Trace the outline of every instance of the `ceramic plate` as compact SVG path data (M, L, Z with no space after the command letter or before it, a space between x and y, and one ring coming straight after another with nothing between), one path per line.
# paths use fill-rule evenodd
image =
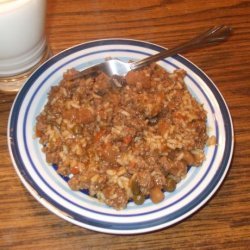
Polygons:
M117 211L103 204L83 193L70 190L65 179L58 175L54 168L48 165L37 139L34 139L34 128L36 121L36 117L42 110L47 100L47 95L52 85L57 85L62 78L63 72L72 67L80 70L102 61L108 57L116 57L125 61L138 60L162 50L163 48L157 45L141 41L122 39L109 39L89 42L75 46L56 55L42 65L27 81L15 99L9 118L8 133L8 141L10 154L16 171L22 182L31 194L43 205L53 213L70 222L88 229L102 232L118 234L133 234L147 232L167 227L180 221L192 214L208 201L221 184L229 168L233 149L233 128L230 114L226 104L221 94L213 82L202 71L189 61L180 55L168 58L159 62L160 65L170 71L180 68L187 70L185 81L188 88L197 101L203 104L207 112L207 118L208 134L216 136L218 144L205 148L206 159L200 168L190 168L186 178L178 184L176 191L172 193L165 193L165 200L158 204L154 204L148 199L143 205L138 206L131 202L125 210Z

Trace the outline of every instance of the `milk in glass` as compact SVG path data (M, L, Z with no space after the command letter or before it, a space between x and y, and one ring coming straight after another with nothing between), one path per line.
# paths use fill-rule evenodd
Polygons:
M47 47L45 33L46 2L46 0L0 0L0 90L4 80L7 85L6 78L22 74L28 71L33 67L38 64L43 57Z

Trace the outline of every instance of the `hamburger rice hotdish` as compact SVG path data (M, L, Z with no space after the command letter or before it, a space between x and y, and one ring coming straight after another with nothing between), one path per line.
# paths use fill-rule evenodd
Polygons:
M48 100L42 112L38 115L35 130L36 136L41 144L48 163L57 165L57 171L60 175L69 177L68 185L73 190L88 190L89 195L117 210L125 209L128 202L133 202L138 205L143 203L149 196L153 203L161 202L165 197L165 192L171 192L175 190L177 184L186 177L188 166L200 166L205 159L204 148L206 144L215 144L217 139L213 136L208 139L206 123L206 112L201 104L196 101L189 92L184 81L185 71L180 68L170 73L155 63L140 70L129 72L124 80L125 84L123 87L116 87L106 75L102 73L75 80L68 79L77 72L74 68L67 71L58 86L53 86L48 95Z

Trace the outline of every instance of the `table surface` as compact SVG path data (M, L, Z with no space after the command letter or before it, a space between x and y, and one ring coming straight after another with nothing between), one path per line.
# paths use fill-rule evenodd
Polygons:
M227 102L233 119L235 136L235 149L230 169L223 184L210 201L196 213L183 221L168 228L146 234L125 236L104 234L92 231L76 226L65 221L50 212L34 199L21 183L12 165L8 150L6 133L8 117L15 95L11 94L0 93L0 249L134 249L249 249L250 239L250 170L250 104L249 100L250 94L250 2L246 0L203 0L199 1L193 0L136 0L111 0L107 1L97 0L88 1L84 0L48 0L47 35L50 46L54 54L74 45L87 41L104 38L115 38L119 37L144 40L167 47L171 47L190 38L200 32L215 25L226 24L234 27L234 33L228 41L219 45L187 53L185 56L203 70L215 83Z

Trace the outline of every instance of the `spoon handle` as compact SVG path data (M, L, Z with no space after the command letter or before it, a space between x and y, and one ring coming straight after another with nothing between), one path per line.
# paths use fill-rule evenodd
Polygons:
M155 62L170 56L176 55L176 54L188 51L192 49L198 48L209 45L215 45L221 42L226 40L232 32L232 28L228 26L223 25L221 26L217 26L212 28L192 39L178 46L168 50L164 50L154 55L147 57L146 58L136 62L131 63L131 68L132 70L140 68L150 64L150 63Z

